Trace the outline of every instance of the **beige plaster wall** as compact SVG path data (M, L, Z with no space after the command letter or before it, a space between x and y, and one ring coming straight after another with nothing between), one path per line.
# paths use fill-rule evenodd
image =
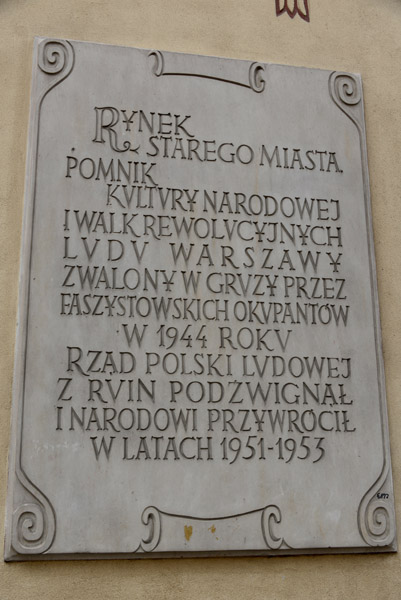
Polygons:
M398 523L401 527L401 383L401 171L400 167L401 145L401 0L310 0L311 22L275 15L275 0L0 0L0 132L0 216L1 220L0 275L0 378L0 515L4 515L15 328L26 143L33 36L40 35L229 57L360 72L364 83L370 174L388 400L395 494L398 501ZM0 565L0 600L56 600L213 599L269 600L304 599L396 600L401 597L400 554L280 558L148 560L138 561L50 562ZM3 538L3 522L0 518L0 534Z

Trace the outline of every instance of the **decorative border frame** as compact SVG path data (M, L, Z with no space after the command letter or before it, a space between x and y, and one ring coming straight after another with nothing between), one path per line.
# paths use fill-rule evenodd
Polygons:
M22 441L25 395L26 356L29 314L30 277L22 278L22 272L30 274L34 219L41 108L46 95L69 76L74 66L74 49L70 42L64 40L40 39L37 45L33 68L41 70L34 76L31 104L31 124L27 165L25 208L20 276L20 294L18 318L18 328L13 397L18 400L12 408L16 413L13 429L14 439L18 439L15 433L19 432L19 443L10 454L10 468L15 470L16 479L9 477L9 507L14 497L23 498L8 519L5 560L44 558L67 558L68 554L43 556L52 546L56 533L56 515L50 500L30 479L24 470L22 456ZM365 210L367 243L369 250L370 280L373 310L383 452L384 460L381 474L362 498L358 511L358 525L361 536L367 545L382 550L394 550L395 522L393 503L384 380L384 369L381 354L381 341L373 238L361 83L354 75L334 71L329 77L329 95L338 108L357 126L360 144ZM271 504L256 510L215 518L206 518L169 513L154 507L147 507L142 514L142 522L146 530L141 542L128 556L175 554L171 550L163 549L162 532L172 524L181 524L188 535L188 554L247 554L264 553L293 554L318 552L354 552L352 548L296 548L289 546L279 533L282 516L279 506ZM244 87L260 94L265 88L265 65L252 62L241 80L233 79L229 66L227 71L209 69L214 59L200 57L198 71L188 70L180 55L175 55L172 67L167 70L165 54L154 49L147 56L154 59L153 73L156 77L169 76L186 76L210 79ZM206 552L192 535L195 529L213 531L214 523L224 524L228 535L234 534L238 524L250 520L253 530L259 532L260 541L253 551L220 550L220 544ZM92 553L85 557L119 557L127 554L97 555ZM370 550L362 546L356 550L362 552Z
M377 376L379 391L379 401L382 437L383 461L382 471L377 479L362 498L358 511L358 525L360 533L365 542L371 546L389 546L395 539L395 517L393 503L393 493L391 477L391 466L385 386L384 369L381 347L381 335L375 258L373 244L373 231L367 156L366 137L364 125L364 112L361 80L352 74L341 72L333 72L329 78L329 92L332 100L339 108L355 125L359 135L362 171L367 242L369 257L371 299L373 310L373 322L376 352Z
M9 485L11 501L15 491L15 485L19 486L19 496L25 498L9 516L11 532L5 551L6 560L16 553L33 555L45 553L52 546L56 532L56 514L49 499L31 480L25 471L22 458L22 437L24 422L24 407L26 399L25 381L26 377L27 343L29 316L30 277L37 174L37 160L39 144L41 110L44 99L49 92L68 77L74 67L74 51L71 43L61 40L46 39L38 41L33 66L33 83L31 93L30 126L25 193L23 236L21 256L17 339L15 361L13 399L18 400L12 408L17 411L16 420L16 427L19 433L19 443L16 447L14 456L10 456L10 470L14 467L16 479L14 486ZM22 277L22 272L28 273L28 277ZM40 67L37 75L35 67Z

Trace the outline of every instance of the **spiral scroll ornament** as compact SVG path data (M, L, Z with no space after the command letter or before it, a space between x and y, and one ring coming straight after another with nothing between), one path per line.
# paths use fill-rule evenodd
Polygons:
M146 552L150 552L154 550L158 545L160 541L161 535L161 516L160 512L157 508L150 506L145 509L142 514L142 523L149 529L147 538L142 540L141 545L142 549Z
M255 63L251 64L249 71L249 84L253 91L260 93L264 91L265 87L265 79L263 78L264 68L260 63Z
M274 505L270 505L263 510L261 517L261 524L263 536L266 545L269 549L278 550L283 544L283 538L275 536L275 526L281 523L282 518L280 509Z
M336 73L333 80L333 84L335 92L335 96L343 103L347 105L353 105L358 104L361 100L361 91L359 87L355 78L349 74L341 73Z
M362 132L362 125L361 121L362 115L361 105L362 95L361 85L357 78L349 73L338 72L334 72L330 75L329 82L329 90L332 99L341 110L345 114L352 120L357 127L360 136Z
M389 501L390 494L382 491L384 489L388 489L388 481L389 469L385 468L376 483L370 488L361 501L358 513L359 528L364 541L371 546L388 546L393 542L395 535L395 517L391 500Z
M55 534L55 517L53 509L46 499L42 503L38 498L36 503L25 503L16 508L13 514L12 546L18 554L39 554L43 553L50 548L54 540Z
M155 76L159 77L163 75L164 67L164 61L162 53L159 51L150 51L148 55L149 57L154 56L155 58L155 62L152 71Z
M41 41L38 47L38 67L44 74L52 77L42 90L42 101L49 90L53 88L66 78L72 71L74 64L74 52L71 43L61 40L46 39Z
M59 41L46 40L42 44L40 53L38 59L39 68L44 72L48 74L54 74L58 73L64 69L68 61L69 50L66 43L67 42Z

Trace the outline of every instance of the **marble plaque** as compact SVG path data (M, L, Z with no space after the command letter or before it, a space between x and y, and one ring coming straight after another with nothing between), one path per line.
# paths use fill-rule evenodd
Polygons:
M260 555L395 551L395 522L369 192L361 78L356 74L39 38L35 44L15 372L5 560L217 555Z

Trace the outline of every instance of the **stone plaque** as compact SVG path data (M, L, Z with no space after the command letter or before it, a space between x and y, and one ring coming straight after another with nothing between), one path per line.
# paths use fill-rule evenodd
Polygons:
M35 48L21 274L5 560L92 557L129 557L395 551L395 523L371 219L361 79L346 73L38 38Z

